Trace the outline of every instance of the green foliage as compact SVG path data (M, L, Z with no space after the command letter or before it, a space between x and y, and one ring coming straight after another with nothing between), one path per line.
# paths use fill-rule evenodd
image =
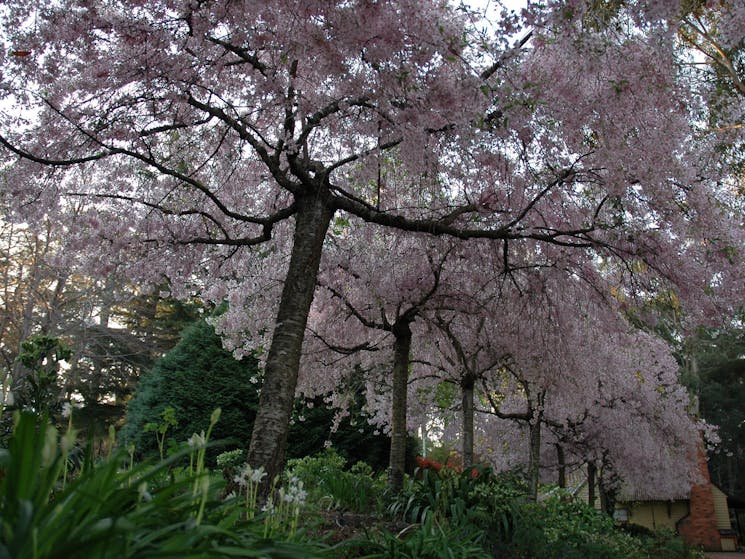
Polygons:
M56 429L34 415L24 413L19 416L8 447L0 452L0 466L5 474L0 484L0 558L32 559L105 559L196 558L239 557L299 559L319 556L320 548L309 544L294 544L268 540L262 537L260 524L241 520L240 510L234 502L225 502L220 498L222 484L218 478L205 473L194 475L169 469L180 456L153 465L143 464L122 471L123 456L115 456L96 464L87 459L80 474L62 490L59 483L65 457L61 452Z
M363 559L491 559L492 555L487 552L482 545L483 533L466 524L462 525L430 518L418 525L414 525L397 534L384 531L368 539L353 540L347 543L347 547L353 549L355 554L345 556Z
M168 407L175 411L170 416L171 425L166 438L182 441L207 429L211 413L216 406L222 408L222 420L214 428L213 439L236 439L240 447L248 447L258 399L256 384L258 373L256 361L249 358L237 362L222 346L220 339L205 321L199 321L184 331L181 341L148 372L143 375L134 398L129 404L125 424L120 435L125 444L134 443L139 454L154 455L162 443L146 431L147 424L162 425L164 420L162 415Z
M168 448L168 440L183 440L206 429L211 411L218 406L222 409L223 419L215 428L214 439L231 441L240 448L248 448L255 418L261 379L256 360L250 357L238 361L223 348L220 338L206 321L199 321L185 330L179 343L142 376L134 397L128 405L126 421L120 435L125 445L133 442L139 455L157 456L161 447ZM354 403L350 414L333 434L331 429L336 411L325 406L321 397L311 401L297 400L287 443L287 456L291 458L314 454L328 439L350 463L365 459L376 471L385 468L388 460L389 438L376 432L362 412L360 402ZM168 429L163 441L146 432L147 424L163 425L163 411L170 407L174 410L172 418L178 423Z
M150 422L146 423L143 429L145 433L154 431L159 449L160 459L163 460L164 456L164 444L169 427L176 427L178 422L175 416L175 412L174 408L169 406L164 409L161 413L161 420L158 424Z
M323 448L327 441L331 443L338 453L349 463L363 461L371 465L378 472L388 467L390 441L387 436L376 432L376 428L369 424L367 416L363 410L364 398L360 395L350 405L348 415L342 419L337 428L332 433L332 428L337 410L326 406L323 397L317 397L313 399L296 401L293 419L288 436L287 454L289 458L298 458L316 454L319 448Z
M421 522L432 516L439 520L449 519L461 522L469 522L482 529L503 535L508 531L510 523L510 506L514 500L522 498L525 493L523 488L514 486L514 480L495 476L489 467L477 466L461 473L449 468L442 468L439 472L432 469L418 469L415 479L409 481L404 489L389 506L388 512L409 522Z
M245 451L242 449L234 449L236 450L227 451L220 453L216 458L216 463L219 468L236 468L244 463L245 459Z
M494 474L486 467L460 473L448 468L438 471L429 468L418 472L417 478L408 482L403 493L390 505L390 512L407 521L439 526L451 531L465 530L465 540L479 546L492 557L515 559L653 559L694 559L700 556L672 534L656 533L647 537L636 537L616 527L610 517L560 491L539 502L528 500L525 480L517 473ZM378 545L387 545L406 556L407 551L398 549L402 542L394 543L389 533L382 541L371 538ZM371 557L383 557L383 548L375 548L376 555L370 552ZM426 557L450 557L432 550ZM433 534L425 531L419 538L429 537Z
M27 369L29 374L24 377L19 385L14 388L17 408L27 408L41 414L53 411L59 400L60 392L58 377L60 362L70 358L72 351L62 344L58 338L42 335L30 337L22 343L18 361Z
M646 548L650 558L659 559L704 559L705 555L702 551L690 547L679 537L672 530L660 530L642 538L641 539Z
M616 553L609 536L614 534L613 521L609 516L579 502L558 495L553 496L542 503L526 503L521 509L515 524L514 540L520 540L521 526L529 529L540 526L543 534L542 541L536 542L546 557L552 556L561 557L570 556L579 557L625 557L629 559L634 556L628 554L629 549L624 549L622 554ZM624 535L619 533L622 540Z
M660 549L645 538L636 538L626 532L615 527L610 517L585 504L576 501L566 495L558 493L539 503L524 501L513 507L513 526L508 538L495 545L495 553L518 559L538 557L550 559L653 559L663 556L667 559L686 559L696 557L682 548L671 555L660 555ZM680 539L671 539L667 544L672 550Z
M704 419L718 427L718 435L721 440L714 452L709 455L709 467L712 480L727 493L745 499L745 479L737 474L745 469L745 408L741 405L745 397L745 315L741 312L726 329L700 329L695 340L690 342L691 352L698 366L697 374L689 374L688 384L699 396L699 410Z
M310 500L325 508L356 513L373 513L381 508L381 498L386 482L379 476L375 476L371 467L363 462L358 462L348 470L345 469L346 460L333 449L326 449L322 454L288 461L287 470L289 474L298 478L308 490Z
M726 492L739 497L745 497L745 481L735 473L745 469L745 409L742 404L745 399L745 359L735 359L714 364L702 369L701 375L700 404L700 412L709 422L719 426L718 434L721 440L717 452L712 455L709 464L712 477Z

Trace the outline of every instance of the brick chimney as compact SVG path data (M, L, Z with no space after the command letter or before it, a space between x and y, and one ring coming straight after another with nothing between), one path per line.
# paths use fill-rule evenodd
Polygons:
M705 456L703 445L701 445L698 452L699 469L703 480L702 483L692 486L690 493L690 507L689 514L679 521L677 528L680 535L686 543L692 546L701 547L708 551L721 551L721 541L716 519L708 465Z

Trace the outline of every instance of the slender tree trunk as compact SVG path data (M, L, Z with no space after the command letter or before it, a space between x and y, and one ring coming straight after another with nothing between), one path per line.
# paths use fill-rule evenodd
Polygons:
M557 452L558 472L558 484L560 488L566 488L566 462L565 453L563 447L560 443L556 443L555 447Z
M595 464L591 462L588 462L587 467L588 496L588 503L590 507L595 507L596 497L596 488L597 468Z
M309 312L313 297L326 233L334 212L328 205L324 197L313 195L296 198L297 209L292 251L289 267L283 288L271 344L268 352L260 398L248 453L248 462L254 467L263 466L268 475L264 489L265 494L271 482L282 471L289 424L294 400L302 345Z
M599 492L601 507L601 511L610 516L613 517L615 509L616 497L617 491L614 489L609 489L605 487L601 480L599 488Z
M530 441L528 470L529 498L534 501L537 500L539 479L540 463L541 429L541 412L534 411L535 416L529 421L529 437Z
M392 387L391 447L390 454L388 485L393 492L398 493L403 489L403 483L406 461L407 423L407 398L409 365L412 337L409 320L395 323L392 329L394 336L394 356Z
M600 473L599 480L599 493L601 510L609 516L613 517L618 490L617 489L620 480L614 472L608 468L605 459L603 461L603 467Z
M474 379L468 376L461 382L462 402L462 458L464 471L472 467L474 459Z

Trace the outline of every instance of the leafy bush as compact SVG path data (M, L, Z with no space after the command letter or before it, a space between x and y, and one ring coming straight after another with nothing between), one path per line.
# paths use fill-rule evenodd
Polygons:
M610 517L585 504L576 501L561 494L556 494L539 503L523 501L513 508L514 524L509 538L497 546L501 553L516 559L539 557L547 559L638 559L647 557L641 542L631 536L616 529Z
M474 535L480 533L484 536L476 541L496 557L514 559L657 559L696 559L698 555L673 534L657 533L647 537L636 537L616 527L610 517L585 504L577 502L568 494L557 492L541 502L532 502L527 497L527 487L523 478L517 472L495 475L487 468L479 468L461 473L449 467L433 468L431 461L420 461L423 467L414 479L408 480L404 490L390 505L389 512L407 522L432 523L452 530L467 525ZM387 544L392 546L390 538L386 537Z
M380 532L368 538L349 541L340 548L346 551L345 557L355 557L361 559L492 559L492 555L487 552L482 545L484 533L467 524L459 524L446 521L439 521L431 516L419 525L413 525L396 534L386 531Z
M288 461L287 470L289 474L297 477L308 490L310 499L325 508L357 513L373 513L381 508L380 499L386 483L379 476L375 476L370 466L363 462L359 462L346 471L345 466L345 459L333 449L326 449L322 454Z
M498 538L504 538L511 528L511 508L514 501L523 497L525 491L511 475L495 476L489 467L477 466L462 473L447 467L439 469L424 468L417 470L415 478L410 480L400 495L396 496L388 509L393 516L399 517L409 522L420 522L432 516L440 520L449 519L458 522L468 522Z
M688 545L676 534L670 530L659 530L644 537L640 538L645 547L650 558L659 559L704 559L705 555L702 551L693 548Z
M183 441L207 428L212 410L216 407L222 408L223 419L215 428L214 439L235 439L240 447L248 447L258 400L257 385L251 382L252 378L259 379L256 361L248 358L238 362L225 348L211 326L204 321L199 321L185 330L179 343L149 371L142 375L134 397L128 406L125 424L120 435L125 444L133 443L139 454L149 456L157 455L159 443L154 433L145 431L146 424L159 425L163 420L162 415L166 409L173 408L172 419L174 423L165 435L172 440Z

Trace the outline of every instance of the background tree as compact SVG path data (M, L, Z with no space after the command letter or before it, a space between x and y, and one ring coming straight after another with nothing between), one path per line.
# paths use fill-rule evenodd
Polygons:
M39 337L58 339L71 351L55 382L59 384L56 399L75 400L84 406L76 416L87 424L100 420L106 423L115 423L124 413L123 403L129 396L141 370L148 367L177 341L181 327L198 317L198 307L192 303L164 299L157 295L144 295L125 281L112 275L102 281L82 273L82 262L71 265L68 259L73 248L63 226L48 219L42 219L34 224L2 222L3 246L0 263L2 280L0 322L0 349L5 392L24 391L24 379L32 372L19 357L25 344Z
M720 441L709 454L709 467L712 480L730 495L742 498L745 494L745 479L742 473L745 466L745 414L742 404L745 393L745 339L743 335L742 322L738 319L732 327L701 332L696 342L696 357L699 368L697 382L694 388L698 394L700 415L710 423L718 427L717 432Z

